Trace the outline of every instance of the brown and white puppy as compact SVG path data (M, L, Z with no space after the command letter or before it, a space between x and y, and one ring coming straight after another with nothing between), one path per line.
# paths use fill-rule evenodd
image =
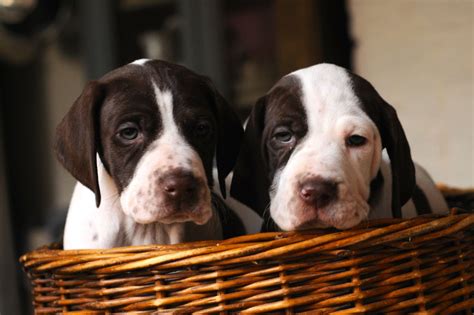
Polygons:
M320 227L350 228L368 218L412 216L434 210L443 212L447 210L446 203L425 171L413 163L407 139L393 107L383 100L369 82L343 68L329 64L321 64L296 71L284 77L263 97L259 99L249 118L240 155L234 171L230 195L257 211L266 220L265 231L273 228L267 225L271 217L279 229L290 230ZM412 197L419 208L417 213L411 199Z
M240 230L239 222L230 212L221 208L222 203L210 192L213 185L212 168L215 159L221 191L225 198L225 178L232 169L236 160L243 131L237 116L209 80L181 66L161 61L142 59L112 71L98 80L89 83L57 128L56 152L59 160L78 181L70 205L64 233L64 248L105 248L156 243L165 244L204 239L220 239ZM227 220L224 230L221 220Z

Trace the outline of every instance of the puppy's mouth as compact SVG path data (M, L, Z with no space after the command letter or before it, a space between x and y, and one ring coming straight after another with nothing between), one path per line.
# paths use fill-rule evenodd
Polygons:
M150 180L147 184L139 183L135 184L134 189L128 190L121 196L121 201L124 212L137 223L142 224L149 224L154 223L169 224L191 222L200 225L207 223L212 216L211 201L211 194L205 178L196 175L191 171L177 168L166 172L154 172L151 176Z
M298 219L293 220L293 230L304 230L316 228L328 228L333 227L328 223L321 219L321 212L325 210L319 208L304 206L301 211L299 215L294 216Z
M270 201L270 214L277 226L284 231L301 230L312 228L335 228L341 230L352 228L368 217L369 207L367 200L366 191L361 185L362 176L354 175L349 177L345 171L345 166L337 167L331 165L329 161L315 165L305 164L300 156L301 160L297 160L296 154L293 160L289 161L286 166L275 173L269 193ZM322 167L328 167L327 171L321 172Z
M302 200L298 200L287 203L286 207L276 207L272 214L276 224L282 229L288 231L294 230L321 229L335 228L339 230L345 230L355 226L368 217L369 209L368 203L364 200L352 194L347 194L345 192L337 199L321 208L316 204L309 204Z
M196 208L191 211L182 212L176 213L172 213L169 215L158 220L162 223L167 224L178 223L189 222L193 222L198 225L203 225L207 223L212 216L212 212L210 204L209 206L201 206Z
M124 212L134 221L139 224L149 224L154 223L169 224L189 222L193 222L198 225L206 224L212 216L212 209L210 193L209 189L202 189L199 197L192 200L175 200L172 202L168 199L158 195L151 198L143 199L130 205L130 207L126 207L126 204L123 205Z
M300 230L314 228L335 228L339 230L345 230L354 227L362 221L367 218L369 205L361 200L352 199L345 201L337 202L327 207L322 208L308 207L307 206L303 209L304 215L295 220L294 225L294 230Z
M189 210L184 210L176 211L173 209L160 208L149 211L145 210L138 215L136 214L131 214L134 221L140 224L160 223L165 224L169 224L189 222L193 222L198 225L202 225L207 223L212 216L212 211L209 204L209 206L199 206L193 209Z

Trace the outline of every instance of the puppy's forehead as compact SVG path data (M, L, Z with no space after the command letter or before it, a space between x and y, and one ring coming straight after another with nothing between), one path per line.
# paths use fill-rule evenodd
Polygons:
M156 111L165 104L160 104L160 98L157 97L157 91L170 94L173 100L172 105L174 114L178 114L183 112L192 112L196 110L209 112L209 91L204 78L181 66L162 61L141 59L112 71L102 77L99 81L104 87L106 92L106 103L112 104L113 114L119 115L122 111L128 111L128 108Z
M108 73L98 80L106 87L108 91L119 94L134 91L132 90L136 88L141 87L137 92L146 90L150 85L150 80L145 74L143 70L139 68L134 66L127 65L116 69Z
M203 77L198 75L184 67L179 65L169 63L164 61L144 59L139 59L129 64L116 69L103 76L100 81L107 84L116 85L117 82L128 82L129 85L135 87L140 86L144 89L148 89L153 90L153 83L161 90L179 90L181 93L203 95L202 89L205 85Z
M364 113L359 98L354 90L354 75L349 72L345 69L331 64L319 64L314 66L298 70L288 75L295 77L300 81L302 93L301 94L302 101L309 117L319 118L330 115L339 116L349 114L359 115Z
M145 71L153 81L159 89L163 91L168 90L172 92L174 98L180 97L187 98L191 97L195 99L207 97L208 86L204 77L182 66L159 60L139 60L129 65L132 66L138 66L138 68Z

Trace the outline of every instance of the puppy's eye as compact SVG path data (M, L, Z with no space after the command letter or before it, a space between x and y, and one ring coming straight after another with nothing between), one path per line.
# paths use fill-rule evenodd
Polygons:
M133 140L137 138L140 132L137 125L134 123L129 122L124 124L120 127L118 134L118 136L124 140L130 141Z
M293 133L287 128L285 127L281 127L276 129L273 136L275 140L276 140L282 143L287 143L291 142L294 138L294 137Z
M195 128L196 135L203 137L207 136L211 131L211 125L208 123L210 122L202 121L197 124Z
M346 145L352 147L356 147L363 146L367 141L368 140L364 137L359 135L352 135L347 138L346 139Z

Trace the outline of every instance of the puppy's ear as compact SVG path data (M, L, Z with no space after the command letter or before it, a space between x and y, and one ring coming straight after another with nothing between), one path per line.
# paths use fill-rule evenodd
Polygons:
M97 82L91 81L87 85L80 96L74 103L70 110L56 128L55 150L58 159L61 163L76 179L95 193L97 208L100 204L101 197L99 188L96 159L97 149L99 146L99 118L100 104L102 103L104 95L103 90Z
M381 111L380 115L381 119L380 123L378 127L382 138L382 146L386 148L388 154L390 159L392 175L392 212L394 217L402 217L401 208L411 197L415 188L416 184L415 167L411 155L409 144L404 131L399 120L395 109L389 104L380 98L381 102Z
M382 139L382 147L386 149L390 159L392 175L392 213L394 217L401 217L401 208L411 197L416 186L415 169L412 159L407 138L399 120L395 109L383 99L369 82L359 76L352 74L353 86L355 92L361 101L361 105L363 109L375 123L378 129Z
M217 90L209 79L206 79L207 83L211 90L213 95L216 107L217 123L218 127L217 134L216 157L216 162L218 174L219 186L223 197L226 198L226 190L225 179L232 170L236 162L238 155L243 135L243 128L239 118L235 112L221 94Z
M258 100L251 113L248 119L240 152L234 171L230 194L236 199L253 209L262 216L269 202L269 189L270 185L266 170L267 166L263 144L263 134L267 97L265 96Z

